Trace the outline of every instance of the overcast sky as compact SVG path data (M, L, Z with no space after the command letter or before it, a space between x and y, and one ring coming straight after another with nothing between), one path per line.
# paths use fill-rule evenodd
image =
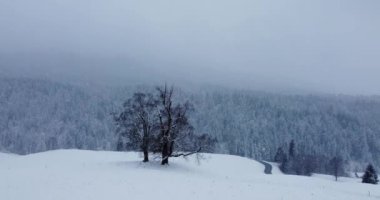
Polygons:
M276 91L300 91L355 94L380 94L380 0L193 0L189 1L173 0L0 0L0 73L11 73L40 75L107 82L169 82L223 85L232 87Z

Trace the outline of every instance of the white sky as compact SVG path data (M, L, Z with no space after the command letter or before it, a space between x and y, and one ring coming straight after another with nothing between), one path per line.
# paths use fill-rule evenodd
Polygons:
M0 0L0 73L12 71L22 75L26 73L96 80L107 82L118 80L120 82L159 82L163 81L189 83L203 83L253 89L291 91L297 90L354 94L380 94L380 0L374 0L239 0L194 0L190 1L172 0L28 0Z

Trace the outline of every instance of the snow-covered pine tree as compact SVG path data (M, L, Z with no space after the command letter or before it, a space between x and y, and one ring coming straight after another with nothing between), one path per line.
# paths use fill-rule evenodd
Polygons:
M377 174L372 164L369 164L367 167L362 179L362 183L377 184L378 184L379 181L378 178Z

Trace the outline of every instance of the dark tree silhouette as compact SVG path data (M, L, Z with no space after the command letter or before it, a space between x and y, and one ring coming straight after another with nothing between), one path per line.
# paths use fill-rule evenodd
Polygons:
M274 158L274 161L278 163L284 162L282 161L285 159L286 155L282 148L283 147L279 147L277 150L276 154Z
M294 140L291 140L290 144L289 145L289 153L288 156L289 154L289 159L291 159L295 157L295 144Z
M292 164L290 163L287 156L285 154L285 156L281 163L279 167L282 172L286 174L289 174L291 167L290 165Z
M153 130L156 125L156 120L155 113L158 102L154 98L152 94L148 93L135 93L132 98L128 99L123 105L123 111L117 116L115 118L118 130L122 136L126 136L128 138L128 142L127 146L134 149L137 147L140 147L144 154L144 158L143 162L149 162L149 150L151 138L153 137ZM123 143L124 142L120 141L124 137L120 137L118 144L118 148L122 147Z
M362 183L377 184L378 184L379 181L378 178L377 174L373 166L374 165L369 164L367 167L362 179Z
M187 102L183 104L173 104L173 95L174 91L173 87L168 88L166 85L163 88L157 87L159 105L158 103L159 117L158 115L159 120L160 134L159 134L161 142L162 164L163 165L169 164L169 157L187 156L191 154L173 154L175 147L180 145L179 141L184 139L184 138L193 136L193 128L188 119L187 114L193 109L191 104ZM198 149L191 153L199 152L202 149Z
M335 176L335 180L337 181L339 176L340 176L344 175L343 160L340 156L335 156L335 157L331 159L329 163L332 174Z
M189 102L181 103L173 103L173 97L174 91L173 87L168 88L166 85L163 87L157 87L157 92L155 96L149 93L136 93L124 103L122 112L114 117L119 135L119 139L117 143L117 150L141 150L144 154L144 162L149 162L149 152L158 153L159 151L162 155L162 165L169 164L169 158L173 157L188 156L200 152L204 147L204 151L212 152L216 143L216 139L204 134L198 135L194 133L194 128L190 123L188 117L188 113L193 110L193 106Z

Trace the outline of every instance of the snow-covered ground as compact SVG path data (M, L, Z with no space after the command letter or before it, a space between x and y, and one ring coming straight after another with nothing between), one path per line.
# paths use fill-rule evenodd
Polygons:
M205 154L205 158L200 164L195 161L195 157L171 159L170 166L161 167L158 162L141 163L139 153L102 152L73 150L59 150L25 156L6 154L0 154L0 200L9 200L92 200L124 199L129 200L152 199L156 200L167 199L195 200L202 199L233 200L256 199L263 200L267 199L284 200L310 200L314 199L325 200L347 200L380 199L380 185L361 184L359 179L342 178L336 183L331 176L318 175L307 177L283 175L277 171L272 175L263 174L264 166L257 162L249 159L234 156Z

